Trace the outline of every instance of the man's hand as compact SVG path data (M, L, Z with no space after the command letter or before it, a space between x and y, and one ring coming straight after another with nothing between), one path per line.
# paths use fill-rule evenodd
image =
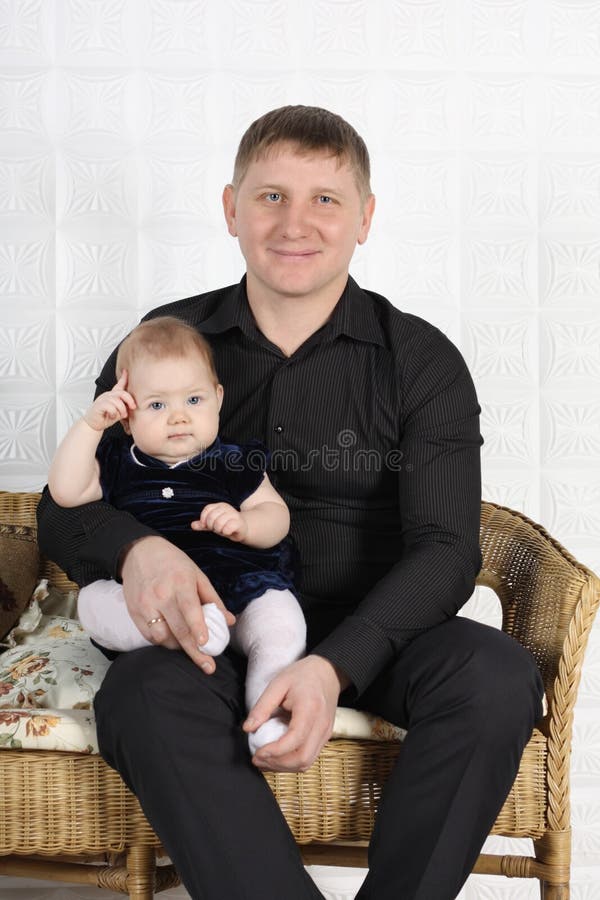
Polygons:
M341 692L349 683L348 679L323 657L310 655L287 667L273 679L249 713L243 727L246 732L253 732L261 725L280 707L291 714L290 726L286 734L277 741L260 748L253 758L254 764L260 769L278 771L303 771L309 768L332 733L338 698Z
M184 552L160 536L149 536L136 541L127 551L122 564L121 571L124 593L129 612L138 628L148 641L173 649L182 648L207 675L215 671L215 664L213 658L201 652L198 648L206 642L208 635L201 606L206 603L215 603L223 613L229 626L235 622L235 617L227 610L207 577ZM149 621L160 617L162 621L149 625Z

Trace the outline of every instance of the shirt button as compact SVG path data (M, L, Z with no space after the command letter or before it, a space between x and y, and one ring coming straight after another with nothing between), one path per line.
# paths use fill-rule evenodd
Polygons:
M278 424L274 426L274 432L278 434L280 434L284 431L284 427L280 424Z

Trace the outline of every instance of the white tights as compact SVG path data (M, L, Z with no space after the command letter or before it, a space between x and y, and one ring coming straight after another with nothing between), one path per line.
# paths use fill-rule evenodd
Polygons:
M236 618L236 624L229 630L222 612L215 604L205 604L202 609L209 635L208 640L201 648L208 655L217 656L225 649L231 636L232 646L248 658L245 693L246 705L249 711L277 673L302 656L305 651L306 627L302 611L294 595L290 591L269 589L262 595L252 600ZM80 622L93 639L106 648L115 651L127 651L151 645L140 632L129 614L121 585L112 580L99 580L81 589L78 600L78 613ZM284 714L277 714L248 736L251 753L279 738L287 731L288 721Z

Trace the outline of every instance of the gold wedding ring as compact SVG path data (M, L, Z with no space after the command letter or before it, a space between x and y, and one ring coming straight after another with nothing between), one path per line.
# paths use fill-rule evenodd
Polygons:
M159 616L157 616L147 621L148 628L149 627L153 625L164 621L163 617Z

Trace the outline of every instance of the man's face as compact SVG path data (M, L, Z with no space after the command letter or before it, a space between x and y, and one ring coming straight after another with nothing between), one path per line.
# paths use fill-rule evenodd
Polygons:
M282 144L271 148L267 155L251 163L236 191L230 184L225 188L223 199L225 214L230 234L237 237L247 264L247 280L249 299L257 301L309 297L331 303L338 299L346 283L349 264L356 245L366 241L374 209L374 196L363 202L351 167L324 153L300 155L292 144Z

